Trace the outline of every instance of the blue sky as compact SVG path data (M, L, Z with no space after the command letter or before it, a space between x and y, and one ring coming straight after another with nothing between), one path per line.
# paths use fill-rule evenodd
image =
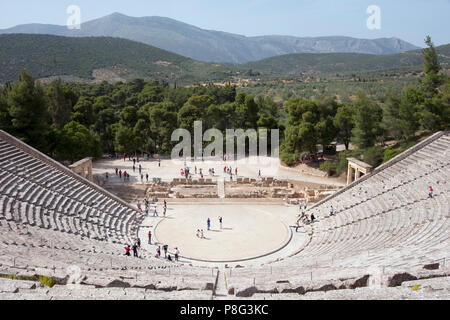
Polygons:
M264 35L322 36L341 35L362 38L397 37L423 47L423 40L428 33L436 45L450 43L450 0L276 0L131 0L127 1L121 0L42 0L38 1L22 0L7 1L1 0L0 7L0 29L7 28L20 24L31 23L42 23L64 25L69 17L66 11L69 5L78 5L81 10L81 18L83 22L101 17L114 12L118 12L132 16L163 16L175 19L203 28L241 34L249 36ZM368 5L378 5L381 10L381 30L369 30L365 24L369 16L366 12Z

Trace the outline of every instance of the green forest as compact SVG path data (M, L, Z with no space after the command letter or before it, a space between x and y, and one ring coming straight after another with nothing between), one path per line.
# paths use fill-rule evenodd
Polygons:
M193 131L194 121L203 121L203 130L214 128L224 131L228 129L280 129L282 140L280 150L282 160L289 165L297 163L306 153L315 153L318 145L328 146L334 141L345 144L348 148L350 144L356 145L356 150L343 152L336 161L323 163L322 168L332 173L339 173L346 166L345 159L350 153L375 166L390 159L416 142L420 136L449 128L450 118L450 80L443 74L436 50L428 36L422 55L424 70L416 84L403 83L401 88L388 90L387 94L377 97L359 92L353 101L341 101L333 95L310 99L302 97L287 97L286 103L276 102L272 97L239 92L235 86L221 86L179 87L166 81L148 81L137 79L126 82L90 84L73 82L65 83L58 79L46 85L40 84L29 71L22 71L17 81L5 85L0 92L0 129L4 130L60 161L76 161L87 156L99 158L106 154L127 153L169 154L176 143L171 143L171 134L177 127ZM394 147L384 148L384 142L393 139L399 142Z

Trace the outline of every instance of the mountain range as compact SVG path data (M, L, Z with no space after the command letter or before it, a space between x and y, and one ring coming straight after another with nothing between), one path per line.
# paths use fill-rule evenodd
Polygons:
M203 82L222 82L240 78L275 76L282 79L286 75L298 75L304 73L331 73L351 71L353 72L392 69L404 67L423 67L421 49L390 55L374 55L353 53L305 54L293 54L274 57L236 66L204 62L192 59L132 40L108 37L69 37L34 34L2 34L0 38L0 83L17 80L22 69L29 70L37 79L60 77L68 81L124 81L136 78L162 80L184 84ZM447 70L450 64L450 45L436 47L441 62Z
M115 13L104 17L83 23L80 30L70 30L65 26L42 24L26 24L7 29L0 30L0 34L44 34L71 37L114 37L137 41L187 57L201 61L209 62L241 64L281 55L301 53L357 53L382 55L393 54L418 49L416 46L397 38L383 38L371 40L337 36L306 38L276 35L251 37L223 32L203 29L165 17L130 17L119 13Z

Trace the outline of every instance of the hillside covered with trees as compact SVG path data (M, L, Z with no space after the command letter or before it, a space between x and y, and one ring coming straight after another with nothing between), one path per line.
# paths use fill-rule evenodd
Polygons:
M69 76L89 80L94 79L93 72L100 69L111 72L124 79L142 78L150 80L162 80L183 83L191 83L197 81L211 81L228 79L232 72L232 68L220 65L201 62L141 43L118 38L104 37L97 37L75 38L47 35L15 34L0 35L0 83L17 79L22 69L28 70L37 78L43 78L53 76Z

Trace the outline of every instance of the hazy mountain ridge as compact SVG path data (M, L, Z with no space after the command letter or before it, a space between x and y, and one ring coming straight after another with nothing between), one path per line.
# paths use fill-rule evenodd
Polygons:
M419 48L398 38L386 38L371 40L337 36L337 37L302 38L290 36L266 36L250 37L218 31L206 30L172 19L163 17L148 17L136 18L117 13L105 17L83 23L80 30L70 30L65 26L37 24L21 25L8 29L0 30L0 34L14 33L46 34L73 37L102 36L117 37L141 42L197 60L210 62L233 63L245 63L281 55L296 53L332 53L337 52L379 54L392 54L417 49Z

